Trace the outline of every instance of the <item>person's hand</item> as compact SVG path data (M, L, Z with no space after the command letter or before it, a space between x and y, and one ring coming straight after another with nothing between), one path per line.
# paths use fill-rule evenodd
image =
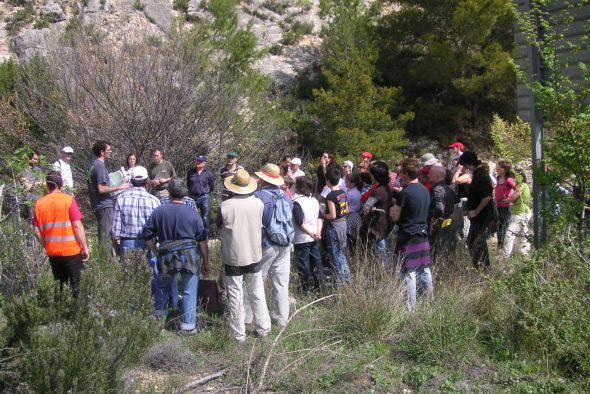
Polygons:
M210 268L209 267L209 262L206 260L204 260L202 264L201 273L203 277L205 277L209 275Z
M118 240L113 239L112 242L112 246L114 250L116 255L120 255L120 243L119 245Z
M390 216L392 221L395 222L399 221L401 210L401 208L397 205L394 204L390 209Z
M163 184L168 182L172 179L170 178L161 178L160 180L160 184Z
M320 160L320 162L321 166L325 168L327 164L327 163L324 157L322 156Z
M313 234L313 238L318 241L321 240L321 232L317 232L316 234Z
M119 190L123 190L128 189L132 187L131 183L125 183L119 186Z
M476 217L478 213L474 210L470 210L469 212L468 210L468 216L470 219Z
M82 252L81 250L82 258L82 262L87 262L89 259L89 252L87 247L83 247Z
M501 201L504 203L512 203L512 202L511 198L505 198Z

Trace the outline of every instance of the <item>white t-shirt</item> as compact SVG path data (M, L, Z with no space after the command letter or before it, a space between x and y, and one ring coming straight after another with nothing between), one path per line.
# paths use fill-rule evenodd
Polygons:
M60 172L64 183L64 187L71 189L73 188L73 177L71 168L70 164L59 159L53 164L53 170Z

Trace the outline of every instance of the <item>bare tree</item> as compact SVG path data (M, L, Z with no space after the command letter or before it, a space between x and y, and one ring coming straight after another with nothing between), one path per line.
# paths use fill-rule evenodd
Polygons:
M196 154L208 154L212 159L212 165L219 164L227 149L239 150L244 164L257 166L266 160L276 159L286 145L289 138L284 128L280 127L277 112L267 93L267 81L254 75L239 75L223 69L206 50L183 38L183 32L176 32L164 41L148 34L131 35L123 42L114 42L95 29L82 28L72 37L51 49L44 57L35 59L24 67L22 83L18 87L19 103L41 128L48 143L42 150L46 153L57 152L59 146L72 145L76 152L74 164L76 178L81 182L88 162L92 159L91 146L96 139L104 139L111 142L116 153L114 157L117 166L123 165L127 152L136 151L142 163L147 165L149 148L161 146L166 156L180 172L193 165Z

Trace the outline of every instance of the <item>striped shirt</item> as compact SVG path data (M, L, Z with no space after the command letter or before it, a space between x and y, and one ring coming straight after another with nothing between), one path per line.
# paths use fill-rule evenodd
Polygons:
M195 202L191 197L186 196L184 197L183 198L183 203L187 206L191 208L196 211L199 211ZM167 204L171 202L171 200L169 197L165 197L160 200L161 204Z
M159 199L146 191L144 187L134 187L124 191L118 195L115 206L111 229L111 239L128 238L140 238L144 225L156 207L160 205Z

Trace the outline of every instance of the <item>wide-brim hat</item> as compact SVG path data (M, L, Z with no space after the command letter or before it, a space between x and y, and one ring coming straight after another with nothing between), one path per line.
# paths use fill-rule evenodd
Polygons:
M255 175L272 185L280 186L284 184L283 176L281 176L279 167L276 165L271 163L267 163L261 170L255 173Z
M420 160L420 166L427 166L436 164L438 161L434 156L432 153L427 153L423 155Z
M228 177L224 181L224 186L230 191L236 194L249 194L253 192L257 189L257 184L255 179L245 170L241 168L237 170L236 174Z

